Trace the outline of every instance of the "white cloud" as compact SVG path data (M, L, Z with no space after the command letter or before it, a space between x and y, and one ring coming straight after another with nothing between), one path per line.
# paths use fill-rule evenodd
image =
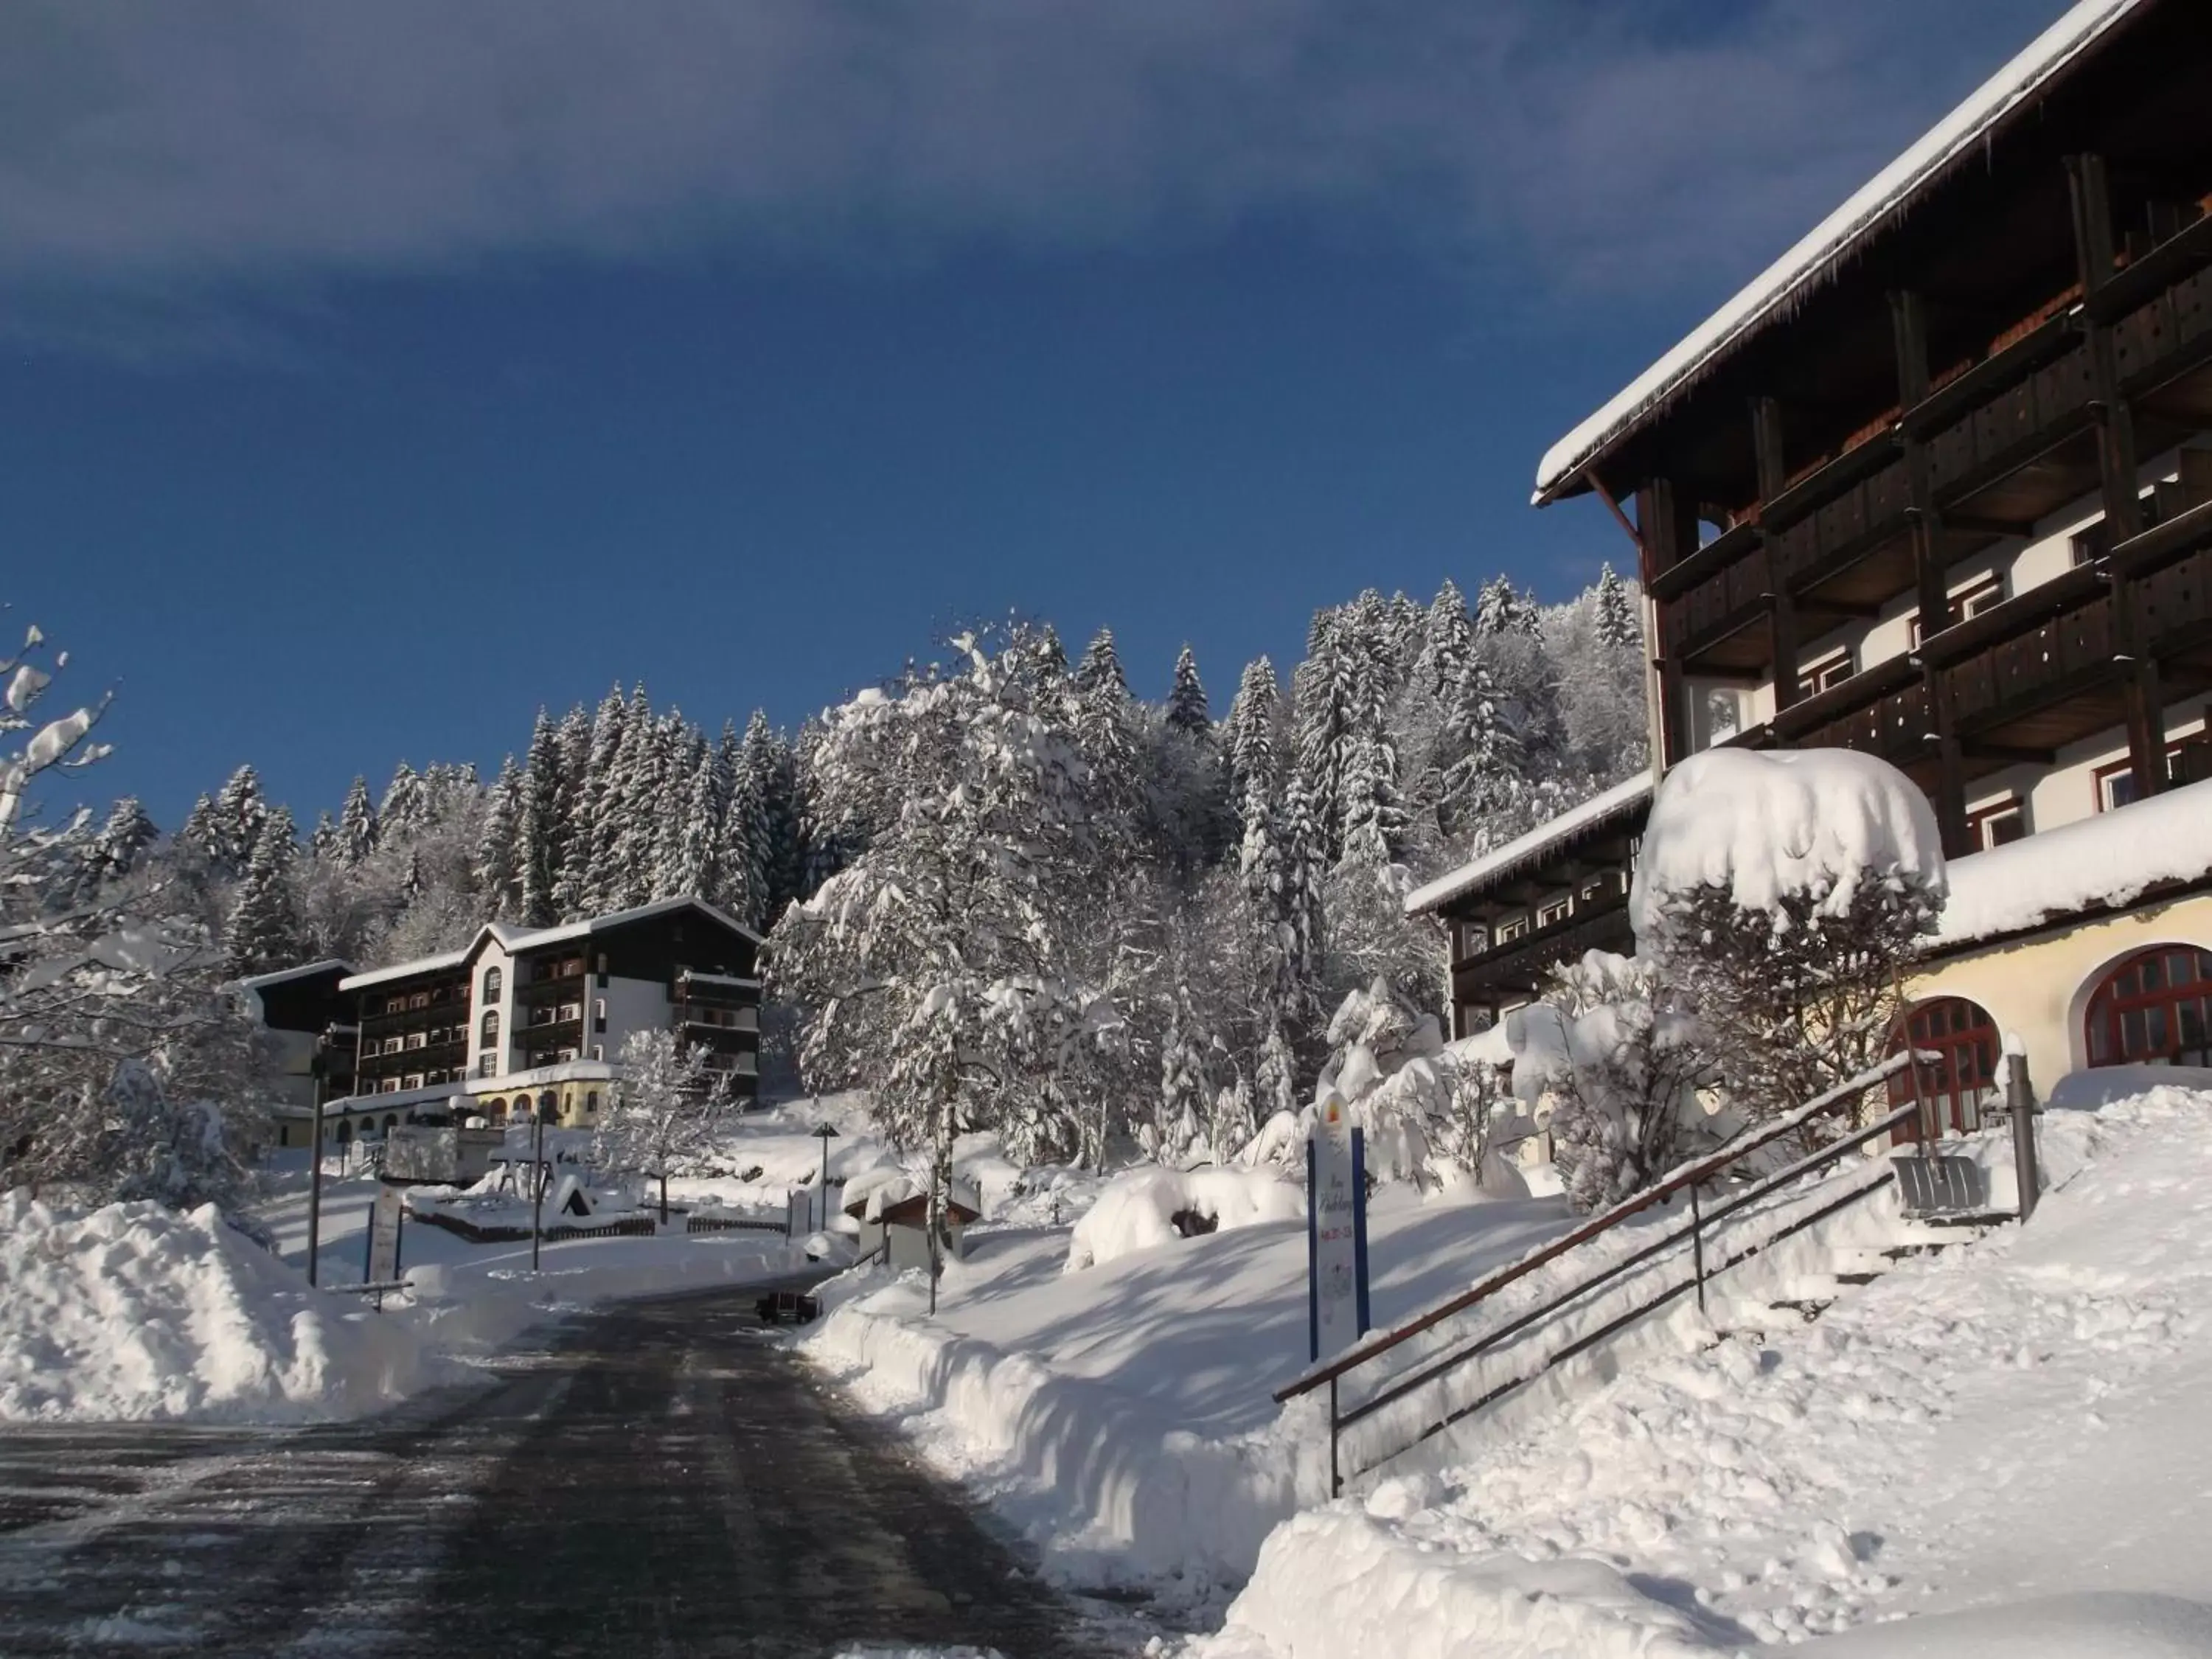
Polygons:
M119 291L219 290L307 274L443 268L518 252L568 251L620 258L722 239L834 248L908 240L1126 240L1282 209L1370 216L1395 233L1478 242L1545 268L1545 280L1606 288L1743 273L1789 240L2057 12L2051 0L1383 0L1355 8L1324 0L212 0L187 7L114 0L20 0L0 11L0 276L17 288L104 284Z

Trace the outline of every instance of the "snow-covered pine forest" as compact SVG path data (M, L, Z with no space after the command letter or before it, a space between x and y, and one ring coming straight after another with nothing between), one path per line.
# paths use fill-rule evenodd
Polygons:
M233 975L335 956L373 966L458 946L487 920L546 925L696 891L772 936L772 985L787 1011L769 1060L816 1087L883 1087L902 1139L928 1139L928 1101L960 1099L961 1127L995 1127L1027 1153L1093 1160L1124 1134L1160 1156L1230 1147L1308 1091L1325 1055L1328 1011L1379 977L1410 1007L1441 1012L1446 981L1441 933L1400 913L1409 886L1511 838L1647 763L1636 592L1607 568L1597 585L1550 607L1498 576L1469 600L1451 583L1428 602L1370 591L1316 613L1302 662L1244 664L1225 703L1186 649L1155 701L1130 682L1107 631L1071 659L1048 624L1018 622L978 631L787 734L758 714L713 732L635 688L538 722L490 780L466 764L402 765L380 791L362 779L306 831L243 765L166 836L129 799L83 845L86 889L147 880L191 896ZM930 1067L958 1053L957 1080L929 1086Z

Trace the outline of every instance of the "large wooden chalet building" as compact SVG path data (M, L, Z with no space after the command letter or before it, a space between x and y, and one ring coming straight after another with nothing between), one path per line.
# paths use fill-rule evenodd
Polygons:
M281 1016L294 1029L320 1027L318 1103L325 1142L380 1135L419 1115L484 1118L495 1127L520 1116L575 1128L593 1127L621 1071L619 1055L628 1036L641 1030L672 1030L726 1076L734 1097L749 1101L757 1087L759 1025L758 936L703 900L684 897L543 930L489 923L462 949L363 973L331 963L252 981L273 1022Z
M1925 137L1542 460L1536 504L1595 494L1637 544L1650 648L1654 771L1414 894L1408 904L1450 925L1455 1020L1464 1035L1534 994L1547 965L1589 948L1632 949L1623 896L1655 784L1668 767L1706 746L1848 747L1882 756L1916 779L1935 805L1959 895L1913 985L1915 1030L1947 1048L1954 1111L1963 1124L1990 1078L2000 1030L2022 1035L2039 1076L2137 1060L2206 1064L2212 969L2212 856L2194 825L2212 823L2212 784L2186 810L2148 813L2152 799L2212 776L2205 695L2212 690L2212 6L2201 0L2084 0Z

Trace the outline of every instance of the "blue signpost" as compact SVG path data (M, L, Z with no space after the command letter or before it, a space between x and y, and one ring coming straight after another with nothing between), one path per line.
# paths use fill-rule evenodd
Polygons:
M1340 1097L1332 1092L1320 1104L1308 1146L1310 1291L1310 1358L1316 1363L1349 1346L1370 1328L1363 1133L1351 1124Z

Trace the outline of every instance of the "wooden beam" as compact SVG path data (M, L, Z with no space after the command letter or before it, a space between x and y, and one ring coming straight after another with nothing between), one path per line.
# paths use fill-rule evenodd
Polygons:
M1978 533L2012 537L2025 537L2033 534L2033 524L1981 515L1952 513L1944 514L1942 520L1944 527Z
M2057 750L1968 739L1961 741L1958 745L1961 753L1967 758L1994 761L2009 764L2056 765Z
M1795 607L1799 613L1866 620L1879 619L1883 607L1874 604L1800 595L1794 596Z
M1640 572L1646 572L1641 579L1649 580L1646 567L1650 564L1646 543L1637 526L1620 508L1619 502L1593 467L1583 468L1583 476L1592 489L1598 495L1637 550Z

